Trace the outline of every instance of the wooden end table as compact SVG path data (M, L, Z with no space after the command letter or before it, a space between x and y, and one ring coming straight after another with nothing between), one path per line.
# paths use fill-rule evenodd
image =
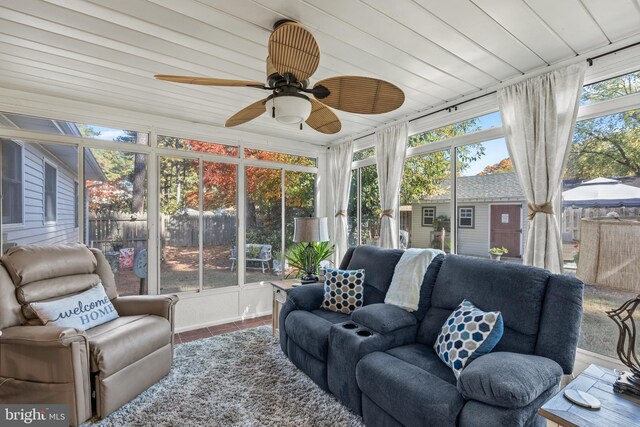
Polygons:
M550 421L547 425L555 425L571 427L578 426L618 427L627 426L640 426L640 400L628 394L617 393L613 392L613 384L617 378L617 374L612 370L592 364L568 385L557 393L538 410L538 414ZM593 410L581 407L572 403L563 396L564 389L573 389L588 392L601 401L601 409Z
M293 288L301 285L300 280L298 279L289 279L285 280L270 281L273 289L272 314L272 328L273 336L278 337L278 330L279 314L281 306L286 302L287 296L287 292Z

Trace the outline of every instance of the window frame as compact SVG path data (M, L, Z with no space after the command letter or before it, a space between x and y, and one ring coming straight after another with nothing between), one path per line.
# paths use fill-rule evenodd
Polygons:
M469 229L475 229L475 206L459 206L458 209L458 228ZM463 218L462 213L463 210L470 210L472 216L468 217ZM471 219L471 225L462 225L460 221L463 219Z
M0 219L3 230L8 229L14 229L24 227L25 213L25 196L24 198L25 190L25 148L24 143L8 138L3 138L5 142L9 142L13 143L20 148L20 163L21 169L20 173L21 203L21 217L19 222L4 223L4 218ZM4 179L4 171L2 171L2 179ZM0 163L0 169L2 166Z
M57 223L58 219L58 202L59 190L58 186L59 180L59 171L57 166L52 162L44 158L43 165L43 223L53 225ZM54 220L48 220L47 218L47 166L51 167L55 171L54 204Z
M437 207L428 205L429 206L422 206L421 209L421 226L424 227L433 227L433 221L434 223L436 216L437 218ZM428 208L433 210L433 214L431 217L431 222L429 223L425 222L425 212Z

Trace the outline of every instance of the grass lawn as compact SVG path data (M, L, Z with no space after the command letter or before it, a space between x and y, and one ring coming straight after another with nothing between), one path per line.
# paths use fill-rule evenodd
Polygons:
M580 348L608 356L613 357L617 359L616 349L619 332L617 327L613 321L606 315L605 311L620 307L626 301L635 297L638 294L629 292L612 289L600 286L586 285L584 293L583 318L578 346Z

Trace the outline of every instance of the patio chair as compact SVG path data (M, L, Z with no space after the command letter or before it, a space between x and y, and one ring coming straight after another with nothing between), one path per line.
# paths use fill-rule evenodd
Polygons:
M245 244L245 259L247 263L250 262L260 263L258 268L262 268L262 273L266 273L270 268L270 263L272 259L272 245L262 244ZM237 249L234 245L232 249L230 258L231 262L231 271L234 271L237 260Z

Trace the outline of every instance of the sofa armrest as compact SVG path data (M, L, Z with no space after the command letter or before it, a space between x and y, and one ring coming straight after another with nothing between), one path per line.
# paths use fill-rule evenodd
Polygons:
M171 324L173 329L174 308L179 299L176 295L141 295L139 296L125 296L116 298L112 300L113 305L120 316L126 316L148 314L159 316L168 320Z
M505 352L496 352L484 355L471 362L462 372L457 381L457 389L465 399L478 401L494 406L509 408L520 408L526 406L547 390L553 387L557 387L563 374L561 366L551 359L539 356Z
M4 345L17 344L38 347L67 347L73 342L79 341L82 342L86 341L86 336L84 332L74 328L51 326L17 326L3 329L0 336L0 343Z
M70 425L75 426L91 417L91 387L89 369L89 349L87 337L83 331L71 328L51 326L15 326L3 330L0 339L0 403L20 403L29 402L34 404L63 403L69 406Z
M66 382L72 380L73 376L72 366L81 361L72 354L77 351L88 361L88 341L84 332L73 328L50 326L15 326L3 330L0 339L0 376L10 378L16 378L21 380L43 382Z
M365 306L356 310L352 313L351 320L358 324L382 334L386 334L394 331L400 329L416 325L417 321L416 317L407 311L395 305L380 303L376 303Z
M296 309L310 311L315 310L320 308L324 299L324 288L322 284L306 284L292 289L287 292L287 303L292 303Z

